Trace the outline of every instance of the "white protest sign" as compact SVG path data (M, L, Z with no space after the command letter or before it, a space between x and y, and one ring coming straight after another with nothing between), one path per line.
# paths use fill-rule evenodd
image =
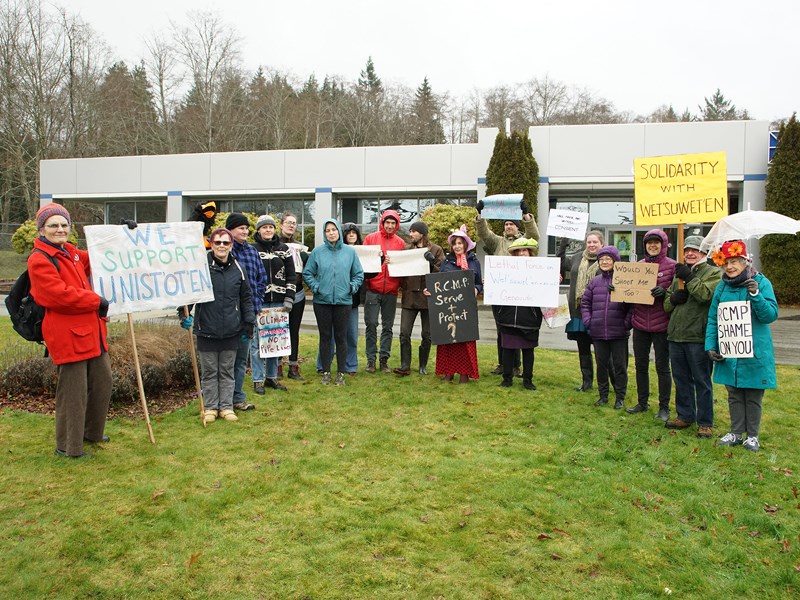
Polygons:
M380 255L381 251L381 247L377 245L362 245L353 247L361 263L363 271L366 273L376 273L381 271L381 260Z
M259 356L263 358L286 356L291 355L291 344L289 326L289 314L279 307L264 308L257 316L256 321L259 345Z
M719 353L726 358L748 358L753 357L753 339L750 303L746 301L719 302L717 310L717 326Z
M308 246L296 242L286 243L290 250L293 260L295 268L296 273L302 273L304 267L301 255L301 252L308 252Z
M547 307L558 306L559 298L560 259L554 257L541 258L535 257L486 256L486 270L484 284L484 304Z
M199 222L144 223L132 230L122 225L92 225L84 228L92 270L92 281L94 290L109 301L109 315L173 308L182 305L213 301L214 297L202 234L203 224Z
M393 277L404 277L418 275L427 275L430 271L430 263L424 258L424 254L428 252L428 248L415 249L398 251L387 251L387 255L390 259L388 267L389 275Z
M566 294L559 294L559 303L557 307L552 307L542 308L543 319L549 328L557 328L566 325L571 320L568 302L568 298Z
M557 209L551 209L549 215L546 235L556 237L564 237L583 241L588 227L589 219L589 213Z
M517 194L497 194L489 196L483 198L484 207L481 213L482 218L487 219L517 220L521 219L522 213L520 207L520 203L523 198L523 194L519 193Z

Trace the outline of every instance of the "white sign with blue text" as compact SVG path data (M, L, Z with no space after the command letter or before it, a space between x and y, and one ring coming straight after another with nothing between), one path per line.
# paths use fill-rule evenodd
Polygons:
M213 291L202 234L203 224L199 222L141 223L135 230L123 225L88 225L84 230L91 264L93 290L109 301L109 316L121 314L168 308L214 300Z

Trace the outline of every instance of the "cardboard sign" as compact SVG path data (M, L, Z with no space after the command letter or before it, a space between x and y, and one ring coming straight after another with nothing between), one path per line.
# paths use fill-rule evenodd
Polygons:
M263 358L286 356L291 355L291 344L289 326L289 313L278 307L264 308L257 316L256 321L259 345L259 355Z
M123 225L95 225L84 228L92 270L92 288L109 302L109 316L121 314L169 308L214 300L213 291L202 232L203 224L198 222L143 223L132 230Z
M633 263L623 262L615 262L612 283L616 288L611 294L611 300L615 302L622 302L652 305L655 300L650 290L657 285L658 271L658 265L654 263L647 263L637 262Z
M427 248L420 248L398 251L387 251L387 255L390 259L388 267L389 275L393 277L403 277L419 275L425 275L430 273L430 263L424 258L424 254L430 250Z
M426 286L431 295L428 298L429 317L432 343L438 345L479 340L478 312L474 281L475 273L471 270L460 270L426 275Z
M753 358L753 340L751 310L751 304L746 301L719 302L717 309L717 328L719 353L726 358Z
M359 245L353 247L361 263L362 268L365 273L377 273L381 271L381 261L380 259L381 247L377 245Z
M558 305L559 290L560 260L554 257L541 257L485 256L484 300L485 304L546 307Z
M556 237L564 237L583 241L587 231L589 220L589 213L557 209L551 209L549 215L546 235Z
M653 157L634 159L635 220L637 226L689 223L715 222L728 214L727 175L725 152L711 153Z
M523 194L496 194L489 196L483 198L484 208L481 213L482 218L486 219L511 220L520 221L522 214L520 207L520 203L523 198Z

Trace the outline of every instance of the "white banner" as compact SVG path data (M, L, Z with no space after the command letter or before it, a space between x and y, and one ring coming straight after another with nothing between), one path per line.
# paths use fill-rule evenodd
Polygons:
M549 214L546 235L556 237L564 237L583 241L586 233L589 221L589 212L578 212L569 210L551 209Z
M256 324L259 343L259 355L263 358L286 356L291 355L291 345L289 327L289 313L278 307L264 308L257 316Z
M199 222L144 223L132 230L123 225L100 225L86 226L84 230L91 263L93 289L109 301L109 316L113 315L169 308L214 300L213 291L202 234L203 224Z
M520 203L523 198L523 194L496 194L489 196L483 198L484 208L481 213L481 218L488 219L510 220L519 221L522 216L522 212L520 208Z
M717 310L717 322L719 353L726 358L748 358L753 357L753 340L751 314L751 304L746 301L719 302Z
M404 277L418 275L426 275L430 273L430 263L424 258L424 254L430 250L426 248L413 249L398 251L386 251L389 258L388 272L391 277Z
M377 273L381 271L381 262L380 257L381 251L381 247L377 245L362 245L353 247L361 263L363 271L366 273Z
M539 257L485 256L484 304L547 307L559 306L560 259L553 257Z
M290 250L293 260L295 268L296 273L302 273L304 267L301 255L301 251L302 252L308 253L308 246L296 242L292 242L287 244Z

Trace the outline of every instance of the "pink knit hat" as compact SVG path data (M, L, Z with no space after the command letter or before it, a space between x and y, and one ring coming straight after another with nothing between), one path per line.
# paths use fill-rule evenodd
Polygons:
M39 209L36 215L36 221L37 229L42 229L49 218L55 215L60 215L64 217L71 226L71 218L69 213L62 205L55 203L51 203Z
M466 225L462 224L462 226L458 229L453 230L448 239L448 244L452 247L453 242L454 238L458 237L462 238L465 242L467 247L467 251L473 250L476 245L467 234L467 230Z

